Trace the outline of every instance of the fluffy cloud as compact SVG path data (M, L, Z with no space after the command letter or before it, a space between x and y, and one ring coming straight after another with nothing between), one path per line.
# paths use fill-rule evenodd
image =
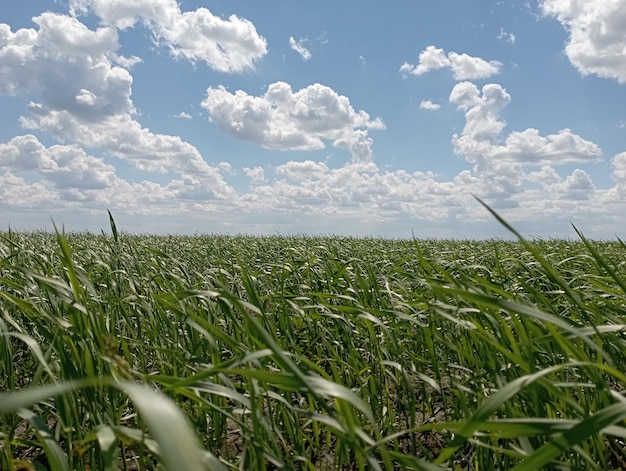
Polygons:
M182 57L192 62L203 61L212 68L224 72L240 72L254 67L255 63L267 53L267 41L257 33L255 26L248 20L231 15L227 20L213 14L207 8L199 8L193 11L182 12L176 0L135 0L131 2L124 0L70 0L70 9L73 15L85 14L92 11L106 24L110 24L122 29L133 27L136 23L141 22L150 28L157 42L164 43L175 57Z
M45 13L32 19L39 26L39 30L21 29L13 34L8 25L0 24L0 63L4 64L0 69L0 93L25 96L35 94L40 96L50 109L65 109L85 121L133 110L130 98L132 79L128 71L113 64L116 59L116 51L119 47L117 32L114 28L102 28L92 31L76 20L67 16L50 13Z
M152 133L133 118L136 112L131 99L132 77L127 70L115 64L119 57L116 53L119 47L117 31L112 27L103 27L92 31L73 17L51 13L46 13L33 19L39 30L21 29L13 33L7 25L0 25L0 63L7 65L0 68L0 93L22 96L37 96L40 101L32 101L28 107L29 114L19 119L24 128L45 132L60 142L105 150L109 154L128 161L138 169L148 171L201 174L221 187L222 183L214 169L207 165L196 148L179 137Z
M51 13L45 13L33 19L38 29L22 29L12 32L8 25L0 24L0 94L25 97L33 100L28 104L28 114L19 119L24 128L44 132L62 144L46 147L33 135L18 136L0 146L0 197L3 207L31 207L36 204L53 212L80 208L86 211L99 210L104 207L123 209L129 214L179 214L184 210L213 208L233 199L234 190L224 179L221 168L209 167L195 147L176 136L155 134L135 120L136 111L131 99L132 77L126 68L136 63L139 59L122 57L117 52L120 47L116 28L108 25L92 30L71 16ZM171 172L180 176L164 184L147 181L133 183L118 177L114 166L103 158L89 155L86 149L97 150L106 158L114 157L126 160L140 171Z
M140 183L132 183L117 176L113 166L75 146L57 145L46 147L33 135L16 136L7 143L0 144L0 167L4 172L0 177L3 183L0 197L4 205L30 206L53 203L55 210L74 207L79 202L81 210L100 209L104 206L111 208L121 208L131 213L146 214L191 209L199 205L210 206L212 202L232 199L235 193L216 170L210 175L185 175L164 185L144 180Z
M594 186L589 175L581 169L575 169L573 173L566 178L562 183L556 183L554 187L561 195L561 197L570 200L586 200L591 197Z
M612 161L613 170L612 177L616 183L616 189L621 199L622 198L626 197L626 152L622 152L614 157Z
M116 157L126 160L139 170L164 173L169 172L186 173L213 174L214 170L205 162L197 149L177 136L156 134L143 127L127 113L104 118L93 122L85 122L73 114L65 110L51 110L39 104L29 105L30 116L21 118L22 126L28 129L44 131L62 142L71 142L89 148L99 148Z
M461 135L455 134L452 141L456 153L463 156L470 162L479 163L487 160L494 162L509 162L527 165L555 165L598 161L601 157L601 150L597 145L584 139L566 128L545 137L541 136L537 130L531 128L521 132L511 132L506 138L504 144L499 144L500 136L506 124L500 116L501 111L510 103L511 97L499 84L487 84L480 90L472 82L460 82L451 91L449 101L465 112L466 124Z
M481 58L453 52L446 54L444 50L431 45L420 53L418 65L414 65L405 62L400 68L400 72L403 76L414 75L421 75L425 73L447 67L451 69L456 80L460 80L483 79L499 73L502 65L499 61L487 61Z
M276 169L276 174L283 175L291 179L301 181L313 178L321 178L329 172L328 166L322 162L316 162L309 160L302 162L296 162L292 161L280 166Z
M257 184L265 181L265 175L264 170L261 166L257 166L252 168L244 167L243 170L246 175L251 181L252 184Z
M494 153L494 158L508 159L533 165L550 164L585 163L599 160L601 156L601 149L592 142L584 139L567 128L561 130L557 133L548 135L544 137L540 136L538 130L531 128L521 132L513 132L508 135L504 145Z
M601 77L617 79L620 83L626 83L626 62L624 58L626 54L626 0L543 0L540 4L545 15L555 17L569 32L569 40L564 50L572 64L584 75L595 74Z
M439 110L442 106L436 103L435 103L430 100L422 100L420 103L419 107L422 109L434 111Z
M317 214L329 216L343 216L373 221L390 220L397 217L418 217L430 220L444 219L448 217L455 217L459 208L464 206L463 200L467 201L467 189L454 182L438 183L431 173L417 172L410 173L403 170L391 171L381 171L373 162L365 163L349 163L339 168L330 168L324 163L307 160L303 162L290 161L276 168L277 181L255 187L250 193L242 196L249 210L301 211L306 214Z
M294 93L288 83L278 82L269 85L265 94L258 97L252 96L241 90L231 93L223 87L207 89L207 96L201 105L210 113L210 118L221 130L241 139L249 141L270 149L285 150L311 150L325 148L324 138L333 142L333 146L350 150L354 161L372 161L372 141L368 134L368 130L385 129L381 118L372 119L365 111L355 111L347 97L339 95L329 87L316 83Z
M312 56L309 50L303 45L306 39L301 39L297 41L292 37L289 37L289 44L291 49L298 53L304 61L311 60Z
M524 186L525 181L538 182L552 198L562 200L577 200L586 199L593 189L593 184L585 172L578 170L564 180L551 167L556 165L595 162L601 159L601 150L597 145L580 137L567 128L544 137L535 129L530 128L520 132L512 132L502 141L502 133L506 125L500 114L511 101L511 96L499 84L487 84L480 90L472 82L459 82L451 91L449 101L465 112L466 124L461 134L454 134L452 141L455 153L474 165L471 175L481 182L479 194L485 197L495 208L514 208L527 199L529 194ZM540 172L526 173L527 166L543 166Z
M11 172L34 172L42 175L57 188L102 189L110 186L115 179L115 170L113 166L104 164L102 160L87 155L82 149L72 146L53 146L47 149L34 135L16 136L6 144L0 144L0 167Z
M57 205L58 197L56 192L49 191L45 184L38 182L34 183L25 181L22 177L17 176L8 171L0 175L0 208L16 208L19 210L26 208L36 208L40 210L45 210Z

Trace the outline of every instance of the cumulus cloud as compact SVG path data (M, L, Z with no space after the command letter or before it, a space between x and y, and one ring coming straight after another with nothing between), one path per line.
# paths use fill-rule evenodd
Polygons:
M192 117L189 113L182 111L173 117L177 118L189 120L193 119L192 118Z
M0 174L0 207L21 209L28 208L47 209L57 204L58 194L48 189L45 184L38 182L34 183L25 181L24 178L17 176L9 171L5 171L4 174Z
M565 179L562 185L558 186L558 188L566 199L573 200L585 200L590 198L594 187L590 177L586 172L580 169L575 169L574 172Z
M117 33L114 28L102 28L92 31L75 19L54 13L45 13L32 19L39 26L39 30L21 29L13 33L8 25L0 24L0 62L3 66L0 70L0 93L17 96L39 95L50 109L64 109L85 120L90 120L123 112L134 112L130 98L132 78L128 71L113 64L119 46Z
M202 174L218 185L222 184L216 173L204 160L196 148L179 137L152 133L135 120L136 111L131 98L133 79L129 72L115 63L119 46L117 31L109 26L91 30L74 18L54 13L45 13L33 19L39 30L21 29L13 33L7 25L0 25L0 63L7 65L0 68L0 93L28 97L35 96L39 101L32 101L28 106L28 114L19 118L23 128L45 132L62 143L70 143L92 149L99 148L111 155L128 161L138 169L148 171Z
M530 128L521 132L512 132L506 137L505 145L494 154L494 158L506 158L534 165L540 165L546 163L555 164L580 163L598 161L601 155L601 149L594 143L584 139L567 128L561 130L556 133L542 137L536 129Z
M557 172L554 168L548 165L543 165L540 170L536 171L529 172L526 177L528 181L539 183L543 185L560 181L561 178Z
M292 161L280 166L276 170L277 174L286 176L294 180L300 181L312 178L320 178L329 172L328 166L322 162L316 162L309 160L301 162L296 162Z
M43 131L63 142L71 142L89 148L99 148L118 158L126 160L139 170L164 173L168 172L187 173L213 174L214 170L204 161L197 148L177 136L156 134L145 128L128 114L122 114L102 119L95 122L86 123L76 116L65 110L51 110L40 105L32 104L29 107L30 115L20 119L23 128Z
M613 158L612 163L613 170L611 175L616 183L616 190L620 198L626 197L626 152L622 152Z
M124 209L130 213L145 214L155 214L192 209L199 204L208 205L216 201L230 201L235 193L216 170L214 175L184 175L164 185L145 180L139 183L133 183L117 176L115 167L100 158L89 155L81 148L70 145L57 145L46 147L33 135L16 136L7 143L0 143L0 183L0 207L15 206L25 207L48 206L56 211L65 208L79 208L85 211L99 210L103 207Z
M471 175L483 182L479 194L491 199L494 207L515 207L524 199L521 195L526 193L524 183L528 180L540 183L552 196L567 199L583 199L593 187L588 175L580 170L564 181L549 167L565 164L595 162L601 160L601 150L597 145L584 139L567 128L546 136L541 136L538 130L530 128L520 132L514 130L502 140L502 134L506 124L500 115L512 98L500 84L487 84L480 89L472 82L459 82L451 91L449 100L465 113L466 123L462 133L453 135L452 142L455 153L474 165ZM528 174L525 169L530 166L543 166L541 171Z
M538 130L531 128L520 132L514 131L507 136L503 144L499 143L502 132L506 124L499 114L511 102L511 97L500 84L487 84L480 90L472 82L462 82L455 85L448 99L465 113L466 124L461 135L455 134L452 141L456 154L464 156L469 162L478 162L486 160L501 162L507 161L527 165L555 165L598 161L601 157L601 149L595 144L584 139L566 128L544 137L540 135Z
M619 83L626 83L626 62L624 58L626 54L626 0L580 0L576 1L564 0L542 0L541 5L544 14L555 18L569 31L569 38L565 48L565 52L571 63L584 75L595 74L600 77L616 79Z
M527 175L527 180L540 183L542 189L541 192L544 198L554 202L577 202L591 199L594 195L595 187L588 173L581 169L577 168L571 174L564 178L559 175L553 167L545 166L538 172L532 172Z
M405 78L409 75L422 75L428 72L444 68L450 68L456 80L484 79L499 73L502 65L499 61L487 61L479 57L470 56L466 53L461 54L451 51L446 54L443 49L430 45L423 50L419 56L419 63L415 65L405 62L400 68L400 72Z
M265 181L265 175L264 170L261 166L257 166L252 168L246 167L243 168L244 173L246 174L253 184L261 183Z
M347 97L337 94L332 88L316 83L294 93L289 83L277 82L269 85L266 93L261 96L252 96L241 90L231 93L222 86L208 89L207 96L201 105L210 113L210 120L222 130L240 139L252 142L266 148L280 150L313 150L325 148L324 140L332 141L333 146L350 150L354 161L372 161L372 140L368 135L368 130L376 130L385 129L381 118L372 119L364 110L355 111Z
M92 12L100 18L104 24L111 25L123 29L134 27L139 21L151 30L157 42L166 44L173 56L184 58L192 62L202 61L211 67L222 72L234 73L254 68L256 62L267 53L267 41L257 33L255 26L249 20L232 15L226 19L213 15L211 11L205 8L199 8L192 11L182 12L176 0L137 0L130 2L123 0L70 0L70 10L73 16Z
M0 143L0 167L11 172L35 172L41 174L58 188L99 189L109 187L115 178L115 170L113 166L105 164L102 160L89 156L81 149L74 146L66 146L58 145L47 148L33 135L16 136L6 144Z
M454 221L485 220L489 216L472 204L471 194L479 195L510 221L533 221L539 213L562 225L572 221L615 211L626 192L626 152L613 158L615 189L597 190L588 172L578 167L568 175L561 176L555 168L562 164L581 164L601 160L600 148L566 128L556 133L544 136L532 128L503 135L506 124L500 116L511 100L511 96L499 84L488 84L481 89L469 82L461 82L451 91L450 100L466 115L466 125L462 133L453 137L454 150L474 166L469 170L463 170L449 181L438 181L436 175L429 172L408 172L404 170L381 170L374 162L354 161L333 169L325 162L308 160L288 162L275 168L273 173L264 173L265 181L253 186L249 192L241 195L241 205L248 211L272 212L276 214L314 216L316 221L352 221L360 226L406 220L428 221L431 228L441 220Z
M400 217L418 217L430 220L443 219L455 215L459 208L464 206L463 200L467 201L468 196L464 188L453 182L436 183L433 174L428 172L382 171L373 162L365 163L349 163L339 168L331 168L325 163L308 160L303 162L291 161L279 166L276 170L277 180L265 185L260 185L242 197L249 208L299 211L326 215L355 217L372 220L385 220Z
M296 52L301 56L302 60L306 61L311 60L312 56L309 50L303 45L306 41L306 39L301 39L296 41L293 37L289 37L289 44L292 50Z
M434 111L439 110L442 106L436 103L435 103L430 100L422 100L420 103L419 107L422 109Z

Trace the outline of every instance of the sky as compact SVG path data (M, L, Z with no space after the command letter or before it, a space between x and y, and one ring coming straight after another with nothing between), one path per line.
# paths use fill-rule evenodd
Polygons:
M572 224L592 239L626 238L626 0L536 0L532 1L432 0L292 2L160 0L7 0L0 3L0 230L51 229L52 223L71 231L108 229L108 209L123 232L173 234L298 234L472 239L503 237L507 232L474 197L480 198L528 238L576 238Z

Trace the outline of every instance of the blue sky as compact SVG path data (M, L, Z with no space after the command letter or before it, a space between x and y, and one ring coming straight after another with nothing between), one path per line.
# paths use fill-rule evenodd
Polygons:
M106 229L108 208L125 231L167 233L335 234L396 237L500 237L505 232L471 196L480 196L525 235L536 237L573 237L572 222L591 238L625 237L626 191L626 0L497 2L446 0L427 2L297 2L136 0L0 2L0 229L49 229L52 220L72 231Z

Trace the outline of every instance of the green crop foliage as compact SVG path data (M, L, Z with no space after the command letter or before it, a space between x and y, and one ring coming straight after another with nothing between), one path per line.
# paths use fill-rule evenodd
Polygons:
M111 233L0 233L0 470L211 470L250 469L357 470L626 469L626 257L626 246L620 241L590 241L577 231L577 240L524 240L503 220L518 240L396 240L338 237L171 236L131 235L118 230L111 216Z

